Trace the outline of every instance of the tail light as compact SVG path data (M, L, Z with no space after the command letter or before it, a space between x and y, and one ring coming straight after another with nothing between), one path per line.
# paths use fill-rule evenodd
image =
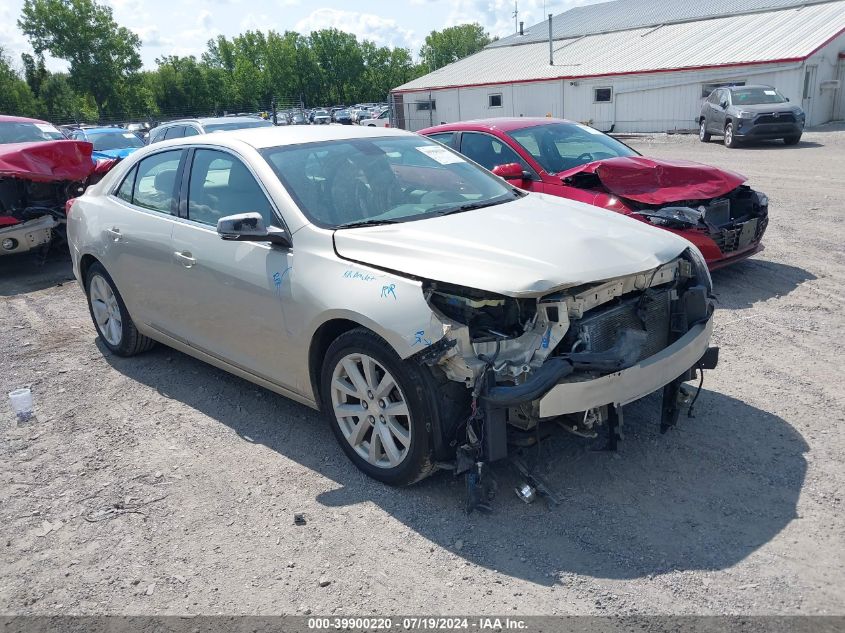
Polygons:
M385 126L386 128L390 128L390 124L388 123L386 123Z

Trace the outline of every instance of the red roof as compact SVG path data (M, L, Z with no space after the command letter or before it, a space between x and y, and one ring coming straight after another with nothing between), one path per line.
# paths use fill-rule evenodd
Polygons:
M35 123L48 124L48 122L42 120L24 117L15 116L7 115L0 115L0 123L8 122L9 123Z
M472 120L434 126L419 131L420 134L428 134L437 132L460 131L483 131L500 130L505 132L552 123L572 123L572 121L548 117L504 117L500 118L493 118Z

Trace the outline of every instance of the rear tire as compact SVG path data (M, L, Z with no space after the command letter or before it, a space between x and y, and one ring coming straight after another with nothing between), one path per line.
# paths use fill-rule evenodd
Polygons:
M785 145L796 145L800 142L801 138L801 137L800 133L799 135L795 135L783 138Z
M124 302L113 281L100 262L95 262L87 269L85 277L85 288L90 313L100 339L111 352L119 356L128 357L147 351L153 347L155 342L138 331L128 312Z
M706 122L703 118L700 122L699 131L699 141L706 143L710 142L711 138L711 134L707 132L706 127Z
M374 333L363 328L357 328L341 335L328 347L321 373L321 406L342 449L357 467L372 478L393 486L410 485L427 477L434 469L431 422L436 414L436 395L429 387L431 379L423 375L425 368L410 361L403 361L384 340Z
M734 136L733 123L729 121L725 127L724 138L724 145L729 148L735 148L738 146L738 142Z

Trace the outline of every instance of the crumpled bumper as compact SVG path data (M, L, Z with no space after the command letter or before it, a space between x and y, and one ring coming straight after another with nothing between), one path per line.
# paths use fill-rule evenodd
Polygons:
M661 388L674 380L696 365L708 350L713 328L712 317L705 322L695 325L683 336L661 351L624 370L588 380L573 382L563 382L552 387L539 401L539 417L546 418L584 411L609 404L623 405L641 398Z
M52 239L52 231L59 223L57 219L48 215L0 229L0 255L5 255L22 253L47 243ZM12 248L7 248L3 245L8 244Z

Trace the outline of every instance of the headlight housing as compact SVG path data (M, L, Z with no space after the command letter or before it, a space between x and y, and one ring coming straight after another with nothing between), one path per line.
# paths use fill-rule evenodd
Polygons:
M751 112L744 111L740 111L739 113L738 111L738 116L743 119L752 119L756 116L755 113Z
M712 291L712 279L704 257L696 246L692 245L685 251L685 257L693 266L697 281L706 287L708 294Z
M765 193L758 191L753 191L754 195L756 199L757 205L760 207L768 207L769 203L768 197Z

